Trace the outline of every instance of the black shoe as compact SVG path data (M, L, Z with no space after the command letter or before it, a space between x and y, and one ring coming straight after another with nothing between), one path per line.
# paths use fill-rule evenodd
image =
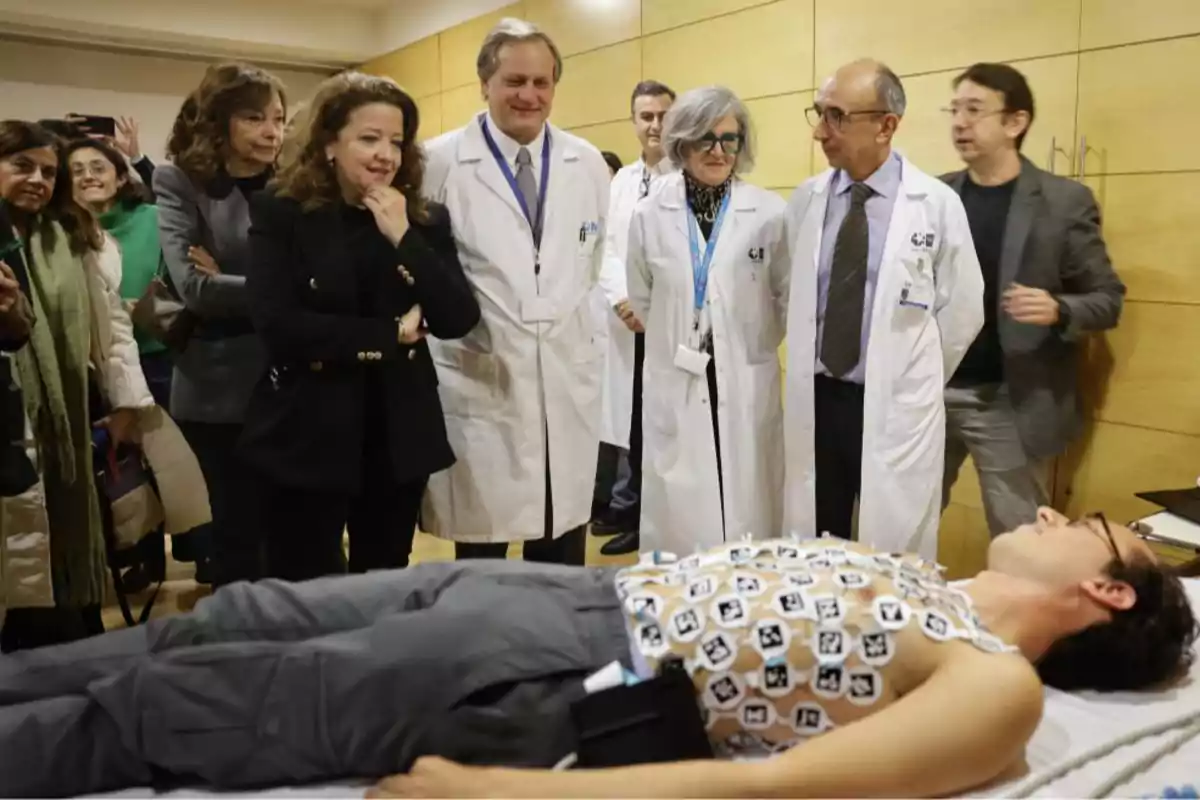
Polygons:
M605 556L619 556L635 552L639 549L640 543L640 535L638 531L626 531L621 533L601 547L600 553Z
M636 532L638 525L636 520L631 520L627 515L615 515L611 513L607 513L591 523L591 533L596 536L601 537L613 536L626 533Z

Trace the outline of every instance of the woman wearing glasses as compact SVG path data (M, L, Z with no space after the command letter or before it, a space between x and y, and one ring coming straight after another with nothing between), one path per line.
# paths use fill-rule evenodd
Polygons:
M749 112L728 88L709 87L682 94L665 117L663 139L665 152L681 172L660 179L633 215L628 258L629 304L646 329L643 407L644 474L641 529L643 549L688 553L751 533L760 537L779 534L783 474L781 380L777 350L783 335L788 263L782 246L784 201L773 193L745 183L738 176L753 168L754 157Z

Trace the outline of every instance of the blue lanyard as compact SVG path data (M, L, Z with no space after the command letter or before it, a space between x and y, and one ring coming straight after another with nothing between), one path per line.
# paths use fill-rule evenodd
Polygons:
M708 238L705 251L702 258L699 248L699 227L689 203L687 212L690 250L693 271L694 301L697 328L699 323L699 315L703 309L705 302L710 269L718 238L729 203L733 187L729 188L724 197Z
M540 247L540 238L542 222L544 218L548 184L551 147L551 137L548 125L545 130L541 159L541 178L539 187L538 215L536 221L532 216L518 185L514 175L491 134L485 116L481 115L480 120L483 136L496 162L509 185L534 235L535 247Z

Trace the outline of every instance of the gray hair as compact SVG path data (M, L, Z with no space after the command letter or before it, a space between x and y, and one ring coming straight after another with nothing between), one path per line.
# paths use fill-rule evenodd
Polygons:
M503 18L485 37L477 58L477 74L480 80L485 83L495 74L499 67L499 51L503 46L514 43L540 41L546 44L553 56L555 62L553 79L556 85L561 78L563 71L563 60L560 52L551 38L532 23L514 18Z
M875 83L877 97L887 111L901 117L905 114L906 107L906 94L900 79L888 66L878 62Z
M706 134L725 116L732 115L737 122L739 132L743 137L744 143L736 158L733 171L736 176L751 171L755 161L755 145L749 112L743 102L729 89L718 85L690 90L680 95L665 116L663 135L664 150L671 162L678 167L682 167L687 157L687 148L697 142Z

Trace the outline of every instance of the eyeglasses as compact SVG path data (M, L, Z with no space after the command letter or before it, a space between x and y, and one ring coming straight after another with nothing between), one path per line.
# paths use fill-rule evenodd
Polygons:
M987 117L1006 113L1005 109L986 110L982 106L974 105L953 105L940 109L941 112L952 120L956 119L960 114L966 124L973 124Z
M1108 522L1105 516L1102 512L1092 512L1084 516L1080 521L1085 524L1092 519L1099 522L1104 532L1104 536L1114 559L1119 563L1123 564L1123 560ZM1087 525L1088 529L1095 532L1095 528L1091 525Z
M700 152L708 153L719 145L724 155L737 155L744 145L744 136L739 133L729 133L718 135L713 132L709 132L696 141L693 146Z
M806 119L812 128L818 127L823 121L830 129L842 130L848 121L858 116L877 115L891 113L884 109L878 109L851 111L843 111L835 107L824 107L815 104L805 110Z

